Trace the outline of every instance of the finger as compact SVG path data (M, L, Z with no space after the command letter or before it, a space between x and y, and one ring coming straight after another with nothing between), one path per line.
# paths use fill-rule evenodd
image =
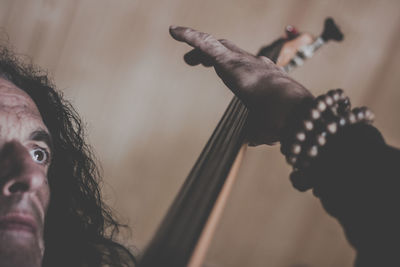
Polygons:
M218 61L221 57L224 58L224 55L230 52L230 50L219 42L219 41L209 34L207 33L200 32L190 28L184 27L170 26L170 33L173 38L178 41L185 42L191 46L198 49L212 59Z
M184 55L184 61L189 65L194 66L200 64L200 56L201 56L198 49L194 49L188 52Z
M244 54L253 56L255 56L250 53L242 49L236 45L231 41L226 39L219 39L218 41L224 45L226 47L232 51L242 54Z
M213 60L209 57L207 56L199 50L197 49L193 49L184 55L184 59L187 64L193 66L200 64L201 64L206 67L209 67L213 65Z
M208 56L207 56L198 49L194 49L184 55L184 59L186 63L192 66L199 65L197 64L201 64L204 66L209 67L213 65L212 59ZM253 56L253 55L235 45L234 43L229 40L225 39L219 39L218 41L230 50L238 53Z

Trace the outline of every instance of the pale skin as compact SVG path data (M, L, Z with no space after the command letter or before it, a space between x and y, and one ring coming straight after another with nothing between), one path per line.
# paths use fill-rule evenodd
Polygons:
M208 67L212 66L218 75L230 90L240 98L250 110L252 124L252 128L249 137L249 141L251 145L267 144L271 144L278 141L282 138L282 131L285 125L285 122L291 110L305 98L313 98L312 94L303 86L291 78L280 68L267 58L262 56L258 57L251 54L238 47L230 41L226 40L218 40L210 34L197 31L190 28L184 27L170 26L170 35L177 41L184 42L191 46L194 49L185 55L185 61L190 65L196 65L201 64Z
M34 102L27 94L5 79L0 78L0 262L2 267L41 267L44 250L43 232L44 228L44 220L49 202L50 194L47 178L47 174L51 156L50 145L47 140L49 136L48 131Z

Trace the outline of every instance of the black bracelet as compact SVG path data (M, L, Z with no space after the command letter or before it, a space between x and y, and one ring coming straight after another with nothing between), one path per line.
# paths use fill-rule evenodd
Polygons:
M356 123L373 123L374 115L369 109L365 107L351 109L350 101L341 89L335 89L312 100L307 100L297 109L289 122L291 128L285 128L286 136L281 142L281 151L286 157L287 162L293 167L293 171L290 176L292 183L298 190L303 191L310 189L312 186L305 175L307 170L313 161L318 155L320 150L325 146L328 137L335 134L344 126Z

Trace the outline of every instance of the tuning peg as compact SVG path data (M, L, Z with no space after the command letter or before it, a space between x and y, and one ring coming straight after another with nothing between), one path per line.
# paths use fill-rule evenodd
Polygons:
M288 39L291 40L297 37L299 34L298 30L293 26L291 25L287 25L285 29L285 32Z
M322 32L321 37L325 42L330 40L341 41L342 41L344 36L343 35L338 26L337 26L332 18L327 18L325 21L323 33Z

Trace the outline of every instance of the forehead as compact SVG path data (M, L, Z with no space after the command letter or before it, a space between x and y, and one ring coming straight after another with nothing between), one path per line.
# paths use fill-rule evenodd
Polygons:
M38 127L46 129L37 106L27 93L17 87L12 83L0 77L0 132L2 135L6 132L13 131L11 132L19 131L17 132L33 130L32 128L38 128Z
M14 85L14 84L8 81L3 78L0 78L0 107L3 108L17 109L18 108L25 110L33 115L40 116L40 114L35 104L28 94Z

